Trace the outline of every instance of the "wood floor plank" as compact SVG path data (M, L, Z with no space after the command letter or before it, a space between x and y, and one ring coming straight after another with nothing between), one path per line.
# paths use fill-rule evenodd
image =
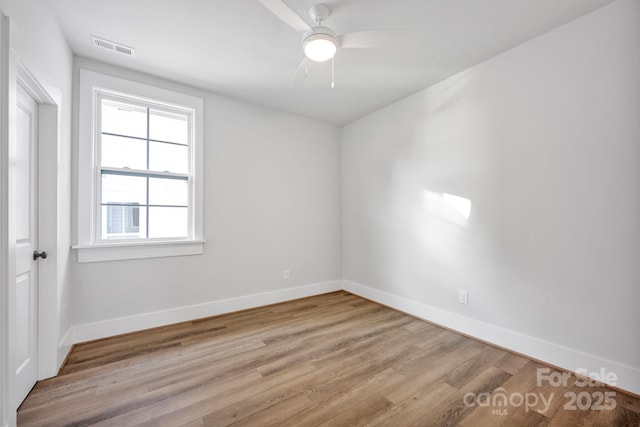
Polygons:
M408 425L416 422L422 418L426 413L435 411L443 405L447 401L451 400L451 397L459 391L442 379L433 382L426 382L427 385L418 389L412 394L403 399L391 409L380 416L368 422L368 426L391 426ZM398 384L402 386L402 382Z
M415 364L408 366L403 366L402 369L396 369L405 377L405 381L400 385L395 384L387 387L380 392L391 401L398 404L409 398L415 393L426 386L442 378L466 360L477 355L481 350L473 345L460 345L448 352L445 351L436 353L432 352L426 353L415 359ZM466 344L462 342L459 344Z
M638 426L640 422L640 399L617 392L615 409L608 411L566 411L564 393L584 391L572 377L561 387L537 383L536 371L543 366L526 358L482 343L345 292L341 291L326 294L76 345L58 376L38 383L18 411L18 426L89 426L112 427L143 426L197 427L214 426L444 426L455 425L493 427L518 426ZM492 413L490 408L466 405L465 398L468 394L492 396L500 392L508 394L535 393L555 397L550 405L509 406L504 414ZM611 390L598 386L590 391Z
M506 372L513 374L517 372L521 368L526 365L529 360L527 358L511 353L507 353L504 357L497 361L494 366L498 367Z
M214 398L221 395L240 388L249 387L261 380L261 376L256 371L252 371L210 383L203 382L199 387L191 388L188 392L177 394L173 397L123 413L115 415L96 424L96 426L105 427L137 426L147 423L150 425L159 425L162 417L173 412L181 410L205 398ZM167 423L167 425L175 425L188 424L192 422L203 422L202 418L192 417L188 417L190 421L177 424L171 424Z
M501 425L503 427L520 427L524 426L531 427L544 427L548 426L549 421L546 417L535 411L528 411L522 408L518 408L509 414L508 416Z
M236 427L247 426L277 426L284 425L284 420L299 414L303 409L311 406L311 402L309 401L304 393L300 393L283 400L275 403L254 413L235 421L229 425Z
M553 418L557 411L562 410L562 407L566 400L563 395L564 393L568 391L574 386L576 379L573 375L567 378L566 387L558 387L545 380L538 384L536 386L532 391L538 395L544 397L545 401L541 398L539 403L537 405L533 405L532 409L549 419ZM561 373L554 369L549 369L547 372L560 375Z
M533 402L534 395L529 394L536 386L536 373L540 365L534 361L529 361L519 370L514 372L514 374L497 389L487 396L487 406L481 406L486 400L481 396L477 395L474 401L476 405L469 415L461 421L461 425L469 427L481 425L484 427L499 427L503 425L507 422L511 422L511 418L516 419L523 417L520 415L511 417L515 413L519 414L519 410L524 408L527 412L537 412L532 408L527 407L528 402ZM497 394L503 396L504 400L497 398ZM527 396L532 397L527 401ZM534 396L538 400L538 394Z
M486 346L476 355L460 363L445 376L444 380L453 387L460 388L471 378L474 378L489 367L504 357L506 351L492 347Z
M477 396L482 393L491 393L511 377L509 373L495 367L490 367L465 385L464 389L458 391L446 399L436 410L428 412L423 415L416 421L410 424L412 426L431 426L436 427L458 425L474 408L465 404L464 397L467 393L471 393Z
M640 413L632 411L623 407L619 409L611 411L609 410L603 410L598 413L594 421L594 427L616 426L623 427L640 427Z

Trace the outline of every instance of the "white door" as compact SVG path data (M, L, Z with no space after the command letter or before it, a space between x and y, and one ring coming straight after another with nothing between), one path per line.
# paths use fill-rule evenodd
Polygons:
M16 274L15 311L16 315L15 348L16 384L16 407L19 406L37 381L38 367L37 355L38 331L38 274L37 262L34 251L39 251L37 235L38 167L38 104L19 84L17 88L16 137L16 201Z

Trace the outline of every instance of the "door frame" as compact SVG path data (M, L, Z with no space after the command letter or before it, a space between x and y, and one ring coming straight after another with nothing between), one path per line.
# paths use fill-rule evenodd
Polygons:
M56 231L57 225L57 170L58 108L54 100L20 60L16 60L16 84L20 84L38 104L38 215L37 222L39 251L46 250L48 255L46 261L41 260L37 263L38 275L38 381L57 374L57 355L59 328L54 327L59 324L58 299L56 283L57 245Z
M0 14L0 103L0 185L0 272L0 335L0 423L0 427L16 425L15 398L15 368L13 358L15 338L15 231L11 225L15 223L14 189L15 172L11 159L15 156L16 138L16 85L20 84L38 103L39 118L38 155L38 232L39 250L47 250L49 256L45 262L38 262L38 380L56 376L58 368L58 352L60 333L60 314L59 309L57 256L58 204L58 161L59 122L60 118L58 105L12 49L11 35L14 31L10 19Z
M9 225L13 218L11 211L12 206L9 202L10 198L9 173L8 169L10 152L9 142L11 130L9 128L11 109L11 97L15 101L15 89L12 97L10 83L12 79L13 71L10 66L10 22L8 18L0 15L0 161L0 237L0 273L0 331L0 397L0 426L16 425L15 411L13 411L15 375L11 375L10 349L13 349L11 332L13 313L10 312L11 306L8 301L16 296L11 293L9 278L15 277L15 245L10 244L11 240L15 241L15 232Z

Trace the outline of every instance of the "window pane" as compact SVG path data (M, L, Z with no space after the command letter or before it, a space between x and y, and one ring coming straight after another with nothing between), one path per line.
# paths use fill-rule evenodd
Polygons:
M149 205L156 205L187 206L188 204L188 181L180 179L171 179L149 178Z
M102 135L101 140L101 165L106 167L127 168L143 170L147 170L146 141L144 140L112 136L108 135Z
M149 126L150 139L184 144L188 144L188 117L184 115L150 109Z
M147 138L147 112L146 108L115 101L103 99L101 107L101 132L143 138Z
M149 147L149 169L153 171L163 171L175 173L185 174L189 172L188 150L188 146L155 142L151 141Z
M146 182L147 178L134 176L108 174L103 172L102 175L102 204L112 203L116 204L129 203L146 204Z
M149 238L165 238L188 237L188 208L149 207Z
M123 205L103 205L101 211L101 217L102 221L101 228L101 239L142 239L146 238L146 207L141 206Z

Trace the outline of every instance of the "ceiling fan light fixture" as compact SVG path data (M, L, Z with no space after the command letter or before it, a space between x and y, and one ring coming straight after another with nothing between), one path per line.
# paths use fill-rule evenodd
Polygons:
M337 39L327 28L325 31L324 27L317 27L314 32L305 38L303 42L303 49L306 57L315 62L324 62L332 58L335 54L337 50Z

